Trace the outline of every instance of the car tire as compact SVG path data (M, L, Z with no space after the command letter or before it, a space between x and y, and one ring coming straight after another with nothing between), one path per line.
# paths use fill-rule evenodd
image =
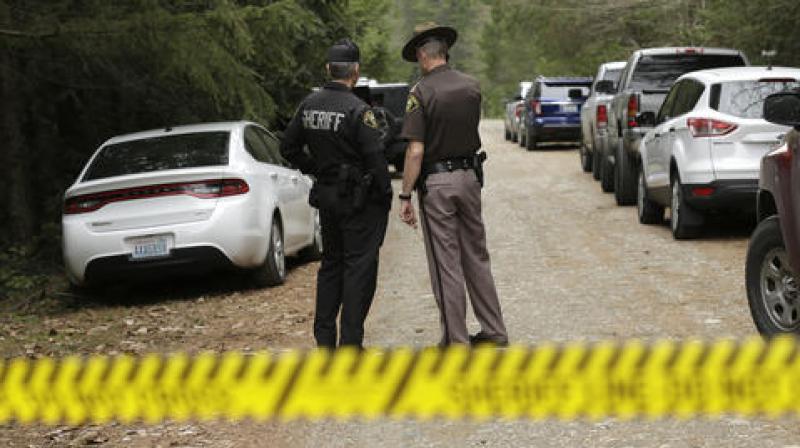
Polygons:
M590 172L592 169L592 154L589 153L585 145L581 144L579 147L579 153L581 165L583 172Z
M601 180L601 167L602 157L598 151L596 147L592 153L592 165L591 169L593 180Z
M252 278L254 284L258 287L268 287L280 285L284 283L286 276L286 266L284 248L283 232L279 217L276 215L273 219L272 226L269 237L269 246L267 254L263 263L253 271Z
M704 218L701 213L692 208L685 200L679 175L676 173L673 177L671 183L672 198L671 201L671 221L670 225L674 239L690 239L698 236L702 227Z
M525 147L528 151L532 151L538 149L538 142L536 136L531 134L529 129L526 129L525 138Z
M312 244L305 248L301 252L301 257L307 261L319 261L322 257L324 248L321 228L320 215L319 211L315 209L314 226L314 234Z
M637 192L637 209L639 221L642 224L659 224L663 222L664 216L664 207L649 198L643 169L639 169Z
M526 140L527 130L524 130L520 129L519 134L519 140L518 142L520 147L526 147Z
M745 275L748 303L754 323L759 333L768 337L786 333L800 333L800 295L795 278L789 267L788 256L782 234L778 216L774 215L760 222L751 237L746 258Z
M617 147L614 182L614 194L617 205L621 206L634 205L636 202L636 170L631 156L624 149L622 142L620 142Z
M511 134L511 141L515 143L519 142L518 141L518 131L512 131Z
M600 183L602 191L606 193L612 193L614 190L614 173L615 167L611 163L606 153L602 151L602 159L600 167Z
M507 126L504 126L504 136L506 141L509 141L511 138L511 134Z

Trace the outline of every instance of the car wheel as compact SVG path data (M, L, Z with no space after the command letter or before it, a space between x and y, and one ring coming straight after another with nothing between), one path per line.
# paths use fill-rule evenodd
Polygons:
M536 136L531 134L529 129L526 129L525 140L525 148L529 151L535 150L538 149L538 142Z
M273 222L269 238L269 248L264 262L253 273L253 279L256 286L261 287L277 286L283 283L286 277L286 268L283 236L281 224L277 216L273 218Z
M504 136L506 141L507 141L511 139L511 134L507 126L504 126Z
M518 131L512 131L511 134L511 141L516 143L517 141L518 143Z
M637 198L637 209L639 221L642 224L659 224L663 221L664 215L664 207L648 198L645 176L643 169L640 169L638 177Z
M617 147L614 182L614 192L617 205L623 206L635 204L636 196L636 173L633 166L633 162L631 157L624 149L622 142L620 142Z
M766 219L759 224L751 237L746 258L746 285L749 307L756 327L762 335L771 336L783 333L797 333L800 329L800 291L795 277L790 268L787 251L783 240L778 216L774 215Z
M518 142L520 147L526 147L526 143L527 129L525 130L520 129L519 134L519 142Z
M321 259L323 254L323 241L319 210L315 210L314 225L314 231L312 244L304 249L301 253L302 258L308 261L317 261Z
M675 239L688 239L696 237L699 233L703 222L703 218L701 214L686 203L683 193L682 185L679 177L676 173L673 177L671 184L672 195L671 204L671 229Z
M594 180L601 180L601 167L602 157L596 147L592 153L592 176Z
M584 172L590 172L592 167L592 155L588 151L585 145L581 144L579 148L579 153L580 157L581 167Z
M606 153L602 151L602 159L600 169L600 182L602 191L606 193L610 193L614 191L614 165L612 165Z

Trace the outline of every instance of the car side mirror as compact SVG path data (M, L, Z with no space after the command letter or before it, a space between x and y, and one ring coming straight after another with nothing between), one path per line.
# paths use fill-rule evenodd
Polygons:
M636 115L636 121L639 126L646 127L654 127L656 124L656 114L651 111L645 111L647 112L642 112Z
M578 89L569 89L568 93L568 97L571 99L579 99L584 97L582 89L576 88Z
M764 106L764 119L772 123L793 127L800 130L800 94L792 92L781 92L769 96L765 99Z
M515 101L519 101L523 99L524 98L520 95L518 94L513 97L514 102Z
M595 85L595 91L599 93L611 94L615 93L615 87L613 81L607 80L599 80Z

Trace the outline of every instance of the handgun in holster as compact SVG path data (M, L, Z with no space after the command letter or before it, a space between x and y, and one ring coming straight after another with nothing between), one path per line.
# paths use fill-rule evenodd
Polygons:
M484 185L484 174L483 165L488 157L485 152L481 151L474 155L474 160L473 164L477 179L482 188Z

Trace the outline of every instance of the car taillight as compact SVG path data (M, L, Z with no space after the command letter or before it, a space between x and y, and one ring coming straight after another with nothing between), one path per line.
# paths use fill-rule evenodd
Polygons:
M522 108L522 104L518 104L515 109L515 115L517 118L521 117Z
M694 187L691 191L693 196L698 197L707 197L712 195L715 191L715 189L711 187Z
M608 116L607 109L605 105L598 105L596 109L596 128L606 128L608 124Z
M531 108L534 110L535 114L540 115L542 112L541 106L541 102L538 100L532 100L530 104L531 104Z
M636 119L636 117L639 111L639 100L637 94L632 94L629 98L627 106L627 124L629 128L634 128L638 126Z
M67 198L64 203L63 214L77 214L95 211L110 203L140 199L180 195L188 195L202 199L223 197L244 194L249 191L249 186L245 180L235 179L218 179L166 184L151 185L121 189L83 195Z
M696 54L703 54L704 50L703 48L684 48L682 49L680 48L676 50L676 54L687 54L691 55Z
M687 121L687 125L693 137L697 138L708 137L713 137L726 135L734 131L738 126L735 124L719 120L702 118L689 118Z

